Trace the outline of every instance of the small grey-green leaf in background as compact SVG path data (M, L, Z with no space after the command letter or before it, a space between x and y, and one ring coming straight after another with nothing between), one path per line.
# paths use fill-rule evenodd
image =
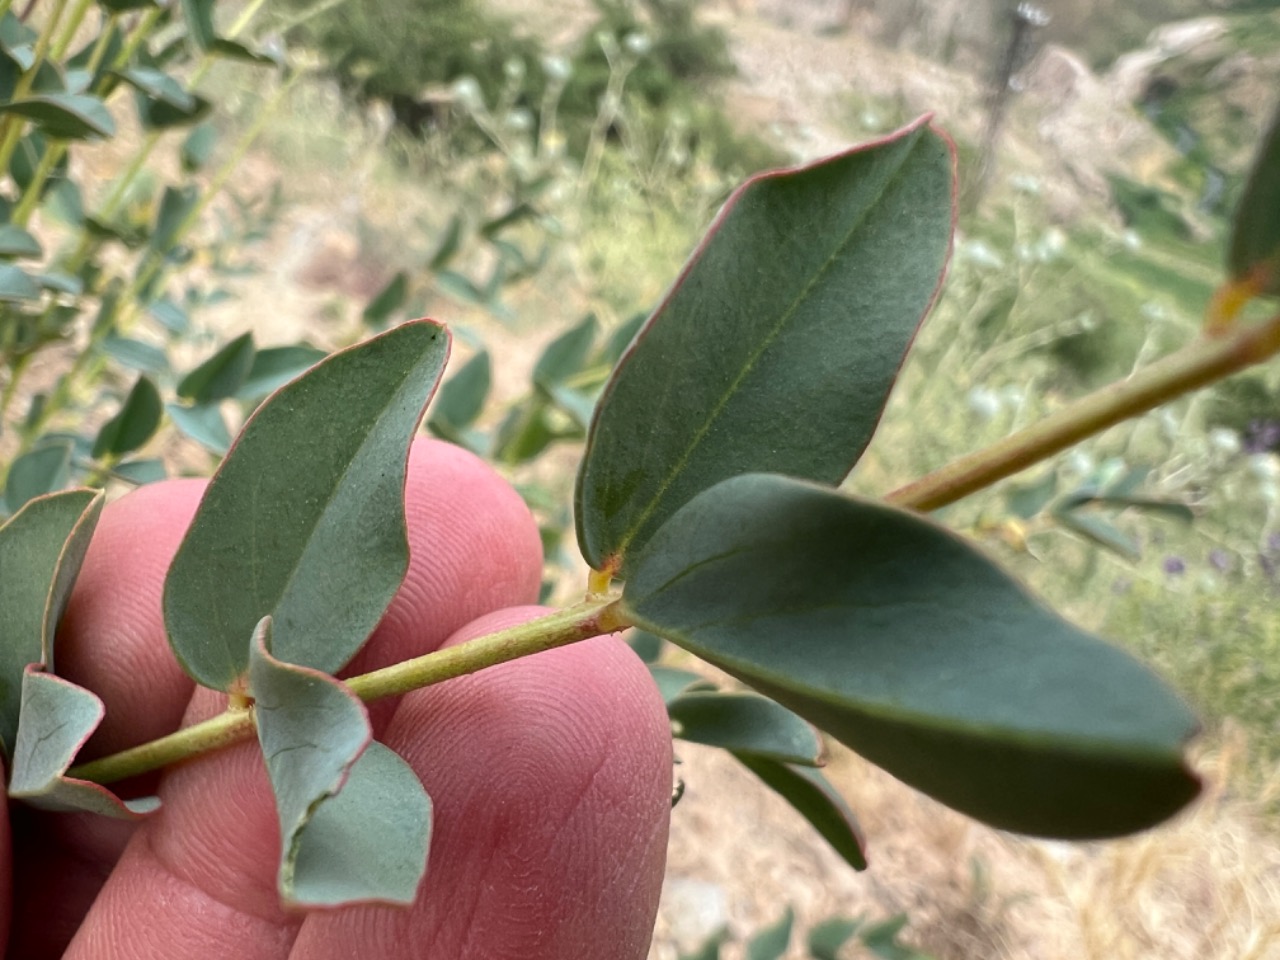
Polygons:
M4 489L4 500L9 510L14 513L33 498L63 488L69 479L69 468L72 450L71 444L63 441L41 443L14 461L10 466Z
M163 405L157 387L145 376L140 376L122 404L120 411L102 426L93 446L93 457L98 458L109 456L120 456L138 449L152 437L160 425L163 409Z
M374 297L366 306L362 313L362 320L366 325L377 328L382 327L404 303L408 294L408 273L402 270L396 273L393 277Z
M457 442L474 422L482 411L491 386L491 359L488 350L480 350L460 369L443 383L429 410L428 425L432 432L444 439Z
M217 141L217 130L211 122L205 122L194 127L183 142L180 153L181 162L185 172L193 173L202 169L211 157Z
M691 691L715 690L715 684L695 672L679 668L651 664L649 667L651 676L664 702L668 704L680 696Z
M1199 726L1183 701L1138 660L1067 623L1033 599L1010 577L958 536L918 515L785 477L752 474L725 481L682 507L639 556L622 597L629 619L704 658L814 723L899 778L972 817L1004 829L1067 839L1115 837L1159 823L1189 802L1200 788L1182 753Z
M178 396L197 404L212 403L234 395L239 391L252 366L255 353L252 333L246 333L228 342L179 381L176 390Z
M43 255L43 250L38 240L30 232L15 224L6 223L0 225L0 257L7 258L37 258Z
M217 404L186 406L174 403L165 404L165 410L180 432L213 453L223 456L231 446L231 436L222 413Z
M582 370L587 361L598 330L598 321L592 312L579 323L554 339L543 351L535 365L532 376L535 386L548 392Z
M156 253L166 253L178 242L180 233L199 200L200 195L198 187L192 186L174 187L169 185L164 191L156 217L156 221L149 239L149 245Z
M159 800L153 797L123 801L102 785L64 776L77 753L98 726L105 712L102 701L89 691L31 665L23 675L21 713L13 756L12 774L8 792L10 797L45 810L60 812L90 812L119 819L135 820L159 808Z
M110 138L116 133L115 123L104 102L97 97L85 94L47 93L0 104L0 113L16 114L31 119L47 137L58 139L87 139Z
M865 838L855 815L841 795L820 771L811 767L782 763L762 756L736 753L735 758L799 812L840 856L856 870L864 870L867 866Z
M741 753L748 753L784 763L817 766L825 762L825 750L820 736L808 722L775 702L757 694L711 691L686 691L666 704L678 738Z
M303 342L291 345L259 349L254 354L247 374L235 394L240 401L256 402L301 374L327 356L328 352Z
M830 918L811 927L807 937L807 947L811 960L840 960L840 950L865 922L860 919Z
M103 495L93 490L79 489L43 496L29 502L0 528L0 624L5 625L0 641L0 747L7 753L13 745L18 725L24 669L33 663L52 667L54 635L87 550L103 504Z
M102 340L101 347L104 353L125 367L140 372L161 375L169 372L169 363L168 356L162 348L138 339L120 336L112 332Z
M780 960L785 954L790 943L794 917L793 910L789 906L777 922L756 934L747 944L745 956L747 960Z
M27 272L13 264L0 263L0 302L18 302L39 300L41 296L41 286Z
M213 479L169 570L164 593L165 620L175 655L192 677L208 686L229 691L247 670L248 647L235 638L249 636L263 616L273 616L273 653L282 660L331 672L345 664L373 630L399 586L409 562L403 504L407 449L448 356L448 331L433 322L417 320L332 355L274 393L249 420Z

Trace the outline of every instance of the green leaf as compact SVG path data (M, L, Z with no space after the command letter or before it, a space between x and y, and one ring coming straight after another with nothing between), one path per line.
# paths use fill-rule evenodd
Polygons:
M58 293L62 293L72 296L79 296L83 291L84 286L83 281L80 277L60 271L51 271L38 274L34 277L43 288Z
M166 411L180 432L215 454L224 455L231 447L231 437L221 411L217 405L199 405L191 407L170 403L165 405Z
M78 228L84 224L85 214L81 192L77 184L73 181L66 179L58 179L48 191L45 208L54 216L66 225Z
M225 38L219 38L214 40L210 48L211 53L225 59L256 65L281 67L285 65L285 60L282 54L272 49L261 50L255 50L243 43Z
M278 878L279 893L286 903L297 906L334 906L355 901L411 903L426 866L430 826L430 802L413 772L393 752L373 743L366 708L342 683L318 671L281 662L270 655L270 617L256 627L250 653L249 682L258 718L258 735L275 796L283 841Z
M565 386L555 386L546 392L548 397L556 408L568 415L578 428L584 431L588 428L594 413L596 403L595 398L579 390Z
M400 583L408 563L403 494L407 448L448 356L448 333L430 321L408 323L331 356L271 396L250 419L208 487L195 518L169 570L164 593L165 620L174 652L190 675L205 685L227 691L240 681L247 667L246 638L264 615L274 617L273 653L284 661L333 672L349 660L380 619Z
M39 242L31 233L16 224L0 224L0 257L9 258L17 258L22 257L33 258L42 256L43 251Z
M864 923L861 919L831 918L813 926L810 930L807 939L807 948L812 960L840 960L839 951Z
M1011 485L1005 489L1006 504L1010 513L1023 520L1031 519L1047 506L1056 493L1058 480L1056 472L1050 471L1038 480L1023 485Z
M1249 277L1258 293L1280 295L1280 106L1277 106L1269 127L1259 146L1236 212L1228 252L1228 268L1232 278L1238 281Z
M168 476L164 460L157 458L148 458L121 462L114 465L111 470L112 475L139 486L160 481Z
M468 278L452 270L440 270L436 276L436 286L447 295L465 304L477 306L482 306L486 304L487 298Z
M1103 518L1082 512L1070 510L1056 510L1053 514L1054 519L1058 524L1090 542L1132 561L1140 559L1141 551L1137 542Z
M1195 514L1190 506L1180 501L1133 495L1101 494L1084 491L1066 495L1055 507L1057 512L1069 511L1073 512L1084 506L1094 506L1121 509L1134 509L1144 513L1152 514L1189 524L1194 522Z
M622 597L629 619L708 660L814 723L897 777L964 813L1003 829L1068 839L1109 837L1144 829L1170 816L1196 795L1200 784L1181 754L1198 725L1182 701L1138 661L1060 619L965 541L920 516L772 474L748 475L723 482L680 510L640 556Z
M187 28L187 35L199 51L208 52L217 39L214 23L215 0L180 0L180 4Z
M121 337L113 333L104 338L101 344L102 351L108 356L129 369L158 375L167 373L169 369L168 356L162 348L137 339Z
M627 643L640 659L647 664L655 664L660 658L665 642L662 638L646 631L638 630L632 630L627 638Z
M586 363L599 326L594 314L588 314L581 322L552 341L545 349L535 365L532 377L534 384L544 390L549 391L580 371Z
M0 302L18 302L39 300L41 296L41 287L30 275L20 268L12 264L0 263Z
M18 115L32 120L46 136L57 139L79 140L112 137L115 133L115 123L102 99L84 94L48 93L0 104L0 112Z
M856 817L843 798L820 771L811 767L782 763L754 754L734 754L737 760L789 803L850 866L859 871L867 868L865 839Z
M600 363L612 368L619 360L643 327L645 322L649 318L643 313L638 313L616 328L608 337L596 359Z
M95 491L80 489L40 497L27 503L0 528L0 622L5 626L0 647L0 747L7 751L13 744L18 725L23 671L29 664L43 664L52 668L54 635L98 519L104 497Z
M119 77L137 90L153 100L162 102L180 110L191 111L196 107L196 98L182 87L179 82L162 71L148 67L136 67L111 72Z
M71 453L71 444L66 442L41 443L13 462L10 466L4 489L4 500L9 510L15 512L35 497L61 489L68 482Z
M149 246L158 253L168 252L179 240L188 218L199 200L199 189L194 186L176 188L171 186L165 188L157 215L155 227L149 239Z
M465 429L471 426L482 411L491 386L491 360L487 350L480 350L455 374L443 384L431 407L427 426L438 436L453 441L460 437Z
M201 123L190 132L181 146L180 155L183 170L188 173L193 173L202 169L211 157L216 144L217 132L212 123Z
M148 305L147 312L168 331L175 334L184 334L190 328L190 320L185 310L170 299L162 298Z
M366 306L362 314L362 320L368 326L377 328L383 326L404 303L408 294L408 274L404 270L397 272L394 276Z
M327 352L306 343L299 343L294 345L265 348L257 351L253 356L252 363L244 380L235 394L238 399L249 402L257 402L328 356Z
M698 674L688 670L651 664L649 667L652 678L664 702L668 704L685 693L702 690L714 690L716 685Z
M893 918L865 928L861 931L859 938L861 942L871 954L883 960L932 960L928 956L896 942L897 936L907 924L909 918L904 914L899 914Z
M443 269L454 257L460 248L462 239L463 221L460 215L456 213L451 218L440 241L428 264L428 268L433 272Z
M98 434L93 447L93 457L120 456L138 449L152 437L160 425L163 411L163 406L157 387L145 376L140 376L125 400L119 412L104 424Z
M951 145L922 119L887 138L800 169L757 176L735 192L672 289L621 360L599 402L578 476L575 511L579 544L591 567L627 576L629 559L681 505L723 479L750 471L774 471L836 485L850 471L875 430L903 357L936 294L949 252L953 213L953 169Z
M21 715L13 757L9 796L45 810L67 812L91 812L120 819L135 820L159 808L158 798L150 797L124 802L101 785L64 776L78 752L97 727L106 712L102 701L89 691L31 665L23 675Z
M779 921L759 933L748 942L745 955L746 960L780 960L785 954L790 943L794 917L793 911L788 907Z
M534 459L562 436L549 421L545 405L541 398L535 396L511 410L498 429L496 440L497 458L504 463L514 465Z
M680 955L679 960L720 960L721 953L720 948L728 938L727 930L721 929L708 937L693 953Z
M253 364L255 350L252 333L245 333L227 343L214 354L191 371L179 381L176 391L179 397L201 404L212 403L236 395L242 386Z
M825 762L825 750L820 736L805 720L773 701L755 694L718 692L686 692L668 702L667 707L677 738L722 748L738 753L747 753L784 763L819 766Z

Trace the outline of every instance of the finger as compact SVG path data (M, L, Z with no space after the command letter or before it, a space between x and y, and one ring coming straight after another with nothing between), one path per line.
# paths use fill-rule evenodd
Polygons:
M434 825L427 876L412 909L360 906L308 916L291 955L296 960L357 957L474 959L506 957L540 960L602 956L602 944L611 960L640 960L648 952L665 859L671 783L671 741L666 712L644 666L619 639L598 638L492 668L404 697L384 739L413 766L432 798ZM527 608L493 615L469 626L451 643L523 621L544 611Z
M138 829L67 955L71 957L128 956L132 958L186 956L281 957L299 920L280 911L274 885L279 849L277 817L257 745L251 742L173 769L162 783L163 812ZM367 660L406 651L419 652L439 643L448 624L463 623L471 610L536 591L542 556L535 524L518 496L482 460L448 445L430 441L416 443L411 453L407 491L411 569ZM220 695L198 690L185 722L218 713L226 702Z
M194 686L177 665L165 640L161 604L163 577L204 491L204 480L179 480L145 486L105 506L87 553L55 643L54 667L60 675L97 693L107 710L102 724L81 754L88 759L166 734L177 726ZM14 853L15 869L23 881L15 889L15 918L10 947L14 957L59 957L132 833L133 825L86 814L48 814L21 809Z

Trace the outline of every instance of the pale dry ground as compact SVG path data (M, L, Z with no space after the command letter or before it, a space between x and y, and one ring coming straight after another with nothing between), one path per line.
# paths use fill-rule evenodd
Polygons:
M1145 960L1149 958L1280 958L1280 829L1260 813L1266 797L1229 787L1231 773L1247 767L1247 745L1238 734L1211 737L1199 762L1210 784L1204 800L1178 821L1143 836L1122 842L1077 846L1031 842L992 832L933 803L841 750L828 770L856 810L869 837L871 870L857 875L835 857L790 808L724 755L681 743L677 745L687 792L674 812L667 883L650 960L671 960L724 921L740 936L777 917L786 903L796 907L802 926L835 914L883 918L903 910L911 916L908 940L941 958L1034 958L1038 960ZM270 239L254 253L264 272L233 283L241 298L202 316L223 337L252 327L260 345L288 342L303 336L330 347L355 335L357 311L396 268L385 249L369 239L360 222L373 223L386 238L417 232L416 214L441 227L440 199L416 190L376 157L369 130L318 128L251 155L235 183L247 195L284 176L289 203ZM878 96L891 95L898 77L904 102L912 110L935 109L960 131L975 129L962 80L920 63L880 65L858 37L823 38L723 6L714 12L732 29L742 73L733 90L746 120L795 134L807 154L844 143L846 127L828 118L846 92L864 84ZM514 307L530 320L517 336L481 313L444 301L431 305L432 314L482 334L496 356L495 391L502 400L520 396L540 347L579 314L583 292L533 287L514 293ZM568 37L586 9L585 0L555 0L539 8ZM556 454L553 469L572 467L572 453ZM1271 777L1271 792L1280 792L1280 777Z

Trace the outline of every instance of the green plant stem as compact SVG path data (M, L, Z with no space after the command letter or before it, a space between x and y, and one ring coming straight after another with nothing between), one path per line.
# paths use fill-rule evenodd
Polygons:
M232 154L214 176L196 204L175 230L173 241L176 246L197 221L212 200L238 168L241 161L270 121L289 92L302 76L301 70L292 74L263 108L240 140ZM51 418L63 409L69 401L73 387L79 383L82 374L101 359L97 348L105 337L126 318L121 318L112 323L101 324L92 334L88 346L77 352L70 368L60 379L41 413L39 420L24 433L18 454L27 452L31 444ZM155 278L156 273L165 265L164 256L151 255L118 299L122 310L136 307L135 295ZM140 155L145 161L145 153L154 145L149 137L148 145Z
M75 34L88 11L94 5L94 0L79 0L69 16L57 41L53 44L51 52L52 58L56 61L61 61L74 38Z
M535 620L488 634L454 646L344 681L349 690L365 702L405 693L478 671L488 667L622 629L630 625L620 611L617 596L587 601ZM156 740L70 769L66 776L103 784L116 782L249 739L257 728L253 709L234 709Z
M10 99L15 102L27 96L49 49L53 35L68 0L57 0L49 18L38 36L33 53L33 63L18 79ZM13 153L21 136L25 121L16 114L7 113L0 122L0 170L8 170Z
M1280 353L1280 313L1259 325L1236 328L1219 337L1204 336L1185 348L1142 369L1125 380L1103 387L1039 422L975 453L969 454L887 495L886 502L924 512L944 507L1012 475L1118 423L1157 408L1183 394L1219 380Z

